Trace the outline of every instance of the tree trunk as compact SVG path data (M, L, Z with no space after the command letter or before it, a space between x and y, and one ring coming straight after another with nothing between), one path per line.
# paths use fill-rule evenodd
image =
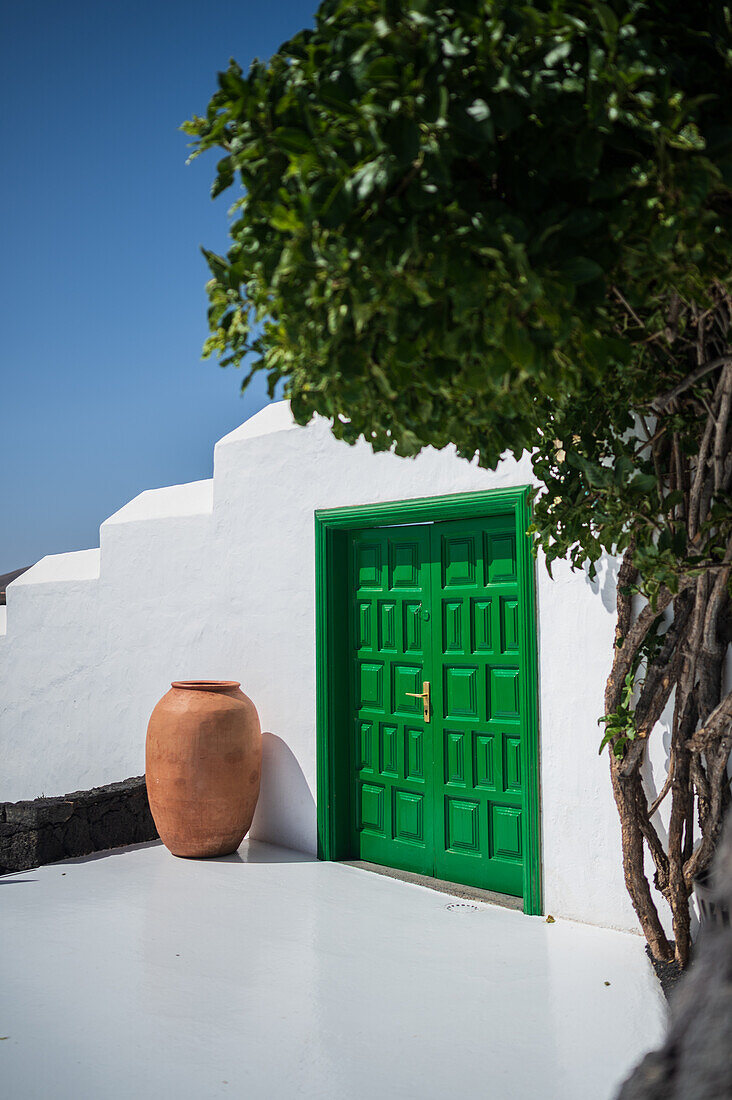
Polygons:
M644 580L636 566L634 541L630 542L619 571L615 647L605 694L605 719L615 719L611 744L611 783L620 819L625 883L652 953L660 961L674 956L682 968L688 964L691 948L690 898L694 878L710 864L731 797L727 770L732 742L732 695L723 693L725 662L732 635L730 501L732 490L732 359L727 337L732 323L732 301L719 290L716 310L701 311L693 305L686 307L685 350L692 349L697 361L684 378L656 400L652 410L655 421L646 441L656 473L661 511L666 514L670 542L687 544L677 574L651 593L634 619L631 594L641 592ZM641 773L647 742L674 694L668 774L655 800L648 800ZM665 935L643 863L646 847L655 865L654 883L670 907L675 941L673 949ZM654 823L654 816L670 793L668 840L664 846ZM671 607L674 617L665 634L658 638L661 616ZM689 425L699 432L695 452Z
M673 956L673 951L664 932L644 869L644 839L640 824L640 818L643 808L638 797L636 775L629 780L620 775L619 759L611 755L611 779L613 791L620 818L623 856L623 867L626 886L646 939L656 959L667 960Z

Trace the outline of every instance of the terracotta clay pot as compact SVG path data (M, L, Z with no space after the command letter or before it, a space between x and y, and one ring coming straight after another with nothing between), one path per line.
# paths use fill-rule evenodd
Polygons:
M146 781L151 812L163 843L174 855L195 858L223 855L236 851L250 827L259 794L262 752L261 726L255 706L234 681L177 681L154 708L148 726L146 746Z

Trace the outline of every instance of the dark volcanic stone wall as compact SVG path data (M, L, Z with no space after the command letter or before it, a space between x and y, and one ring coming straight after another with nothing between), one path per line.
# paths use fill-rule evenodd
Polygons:
M74 792L64 796L11 803L0 803L0 874L27 869L69 858L107 849L156 839L158 835L149 808L144 775L85 791Z

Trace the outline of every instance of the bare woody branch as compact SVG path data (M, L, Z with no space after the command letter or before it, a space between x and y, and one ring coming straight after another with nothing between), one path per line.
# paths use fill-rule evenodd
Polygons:
M660 590L655 609L648 602L625 635L621 646L615 652L612 668L606 685L605 702L605 713L610 714L617 710L620 700L624 680L631 668L638 651L654 623L676 597L665 587ZM679 585L679 594L694 584L693 578L683 577Z
M732 356L724 355L703 364L691 372L674 387L656 399L651 406L654 412L661 413L678 397L708 374L717 369L732 363Z

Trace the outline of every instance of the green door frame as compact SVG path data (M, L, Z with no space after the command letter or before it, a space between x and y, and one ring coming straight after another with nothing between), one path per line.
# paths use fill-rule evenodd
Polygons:
M530 521L530 486L519 487L315 511L316 597L316 709L318 857L327 861L351 857L349 820L350 796L348 746L335 732L348 724L348 645L345 609L347 605L347 540L349 531L373 527L493 516L513 511L515 517L523 628L522 655L528 673L522 686L521 704L527 716L523 818L525 822L524 913L538 915L542 913L539 764L537 642L534 562L525 533Z

